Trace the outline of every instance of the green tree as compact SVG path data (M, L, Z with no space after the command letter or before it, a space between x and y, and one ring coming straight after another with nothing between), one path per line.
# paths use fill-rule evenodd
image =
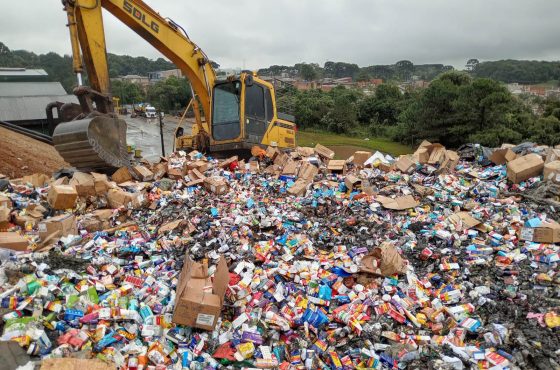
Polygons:
M300 77L307 81L312 81L316 79L318 75L313 65L309 64L303 63L300 68Z
M142 88L137 84L127 81L115 80L111 82L111 87L112 95L120 98L120 104L131 104L141 102L145 100L145 94Z
M172 76L164 80L159 81L155 84L150 86L147 93L147 100L157 108L166 112L174 110L179 110L185 107L191 98L191 92L189 82L184 78L179 78Z
M357 117L358 121L364 124L377 124L392 125L396 124L402 108L400 104L403 97L398 87L390 84L382 84L376 88L375 95L366 97L359 102L357 106Z
M530 134L531 132L530 140L540 144L550 145L551 146L560 144L560 120L556 117L552 115L546 117L542 117L535 121L530 127Z

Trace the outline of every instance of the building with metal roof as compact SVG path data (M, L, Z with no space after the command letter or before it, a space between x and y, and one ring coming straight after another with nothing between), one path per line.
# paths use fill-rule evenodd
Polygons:
M10 81L15 82L22 82L26 81L31 82L48 81L48 75L46 71L42 69L11 68L0 67L0 82L6 82Z
M65 95L67 94L62 85L58 82L0 82L0 97L44 96L57 95Z

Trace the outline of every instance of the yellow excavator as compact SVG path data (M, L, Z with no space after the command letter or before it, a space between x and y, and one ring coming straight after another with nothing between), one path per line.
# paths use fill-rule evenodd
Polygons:
M177 129L175 142L177 148L190 148L212 153L250 151L253 146L275 145L280 148L293 148L296 144L295 139L296 127L292 117L277 112L274 87L251 72L243 72L238 76L232 76L223 81L217 80L212 63L205 54L188 36L184 29L172 20L161 16L141 0L63 0L64 10L67 14L73 57L73 68L78 80L78 86L73 90L80 103L81 113L68 122L61 122L54 128L53 141L56 149L67 162L81 170L108 170L130 164L126 146L126 123L115 114L111 95L102 12L102 7L129 27L176 65L190 82L193 93L191 104L195 118L191 133L187 136L181 127ZM85 66L90 86L82 86L83 64ZM67 117L67 113L58 116Z

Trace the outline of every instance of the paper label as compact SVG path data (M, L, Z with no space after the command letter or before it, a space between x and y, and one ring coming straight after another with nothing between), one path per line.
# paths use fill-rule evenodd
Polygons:
M215 315L211 315L200 313L199 313L196 320L196 324L198 325L213 326L215 317Z
M38 231L41 232L47 232L47 225L44 223L40 223L38 226Z
M534 229L532 228L522 228L521 231L521 240L525 240L532 241L533 239L534 233Z

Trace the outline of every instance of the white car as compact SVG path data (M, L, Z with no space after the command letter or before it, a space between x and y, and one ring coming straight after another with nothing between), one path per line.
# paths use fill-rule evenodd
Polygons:
M156 107L148 106L145 110L145 114L146 118L156 118L157 116L157 112L155 108Z

